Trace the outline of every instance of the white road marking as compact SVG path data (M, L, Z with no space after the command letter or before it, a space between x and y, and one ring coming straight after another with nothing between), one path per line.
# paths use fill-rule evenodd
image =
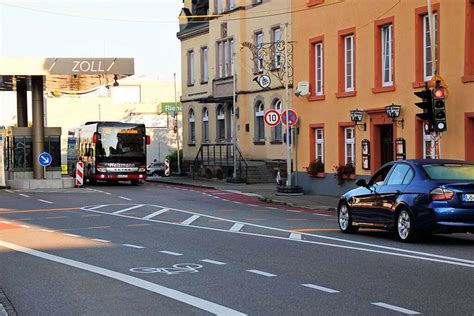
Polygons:
M264 276L268 277L272 277L277 276L277 275L262 271L258 270L245 270L248 272Z
M142 204L138 204L140 205L137 205L130 207L117 211L113 212L113 214L120 214L128 211L131 210L145 206Z
M11 222L5 221L0 221L0 223L9 224L11 224Z
M14 192L8 189L6 190L4 191L6 192L11 193L15 193Z
M228 230L235 232L240 232L240 231L245 225L241 223L236 223Z
M238 311L226 307L188 294L147 281L131 276L111 270L73 260L57 256L5 242L0 241L0 246L20 252L73 267L117 280L149 291L195 307L216 315L242 315L246 315Z
M297 213L301 213L301 211L295 210L287 210L287 212Z
M18 225L21 227L26 228L30 228L30 226L26 225Z
M108 206L110 205L99 205L86 209L89 210L94 210Z
M234 201L233 202L233 203L238 204L244 204L242 202Z
M111 193L107 192L104 191L105 194L107 195L111 195Z
M160 253L176 256L182 256L183 254L175 252L169 251L159 251Z
M53 202L45 200L39 199L38 200L38 201L50 204L53 204Z
M266 207L267 209L278 210L278 208L272 207Z
M110 241L101 239L90 239L92 240L105 243L110 243Z
M169 208L166 208L162 209L146 216L142 218L145 219L150 219L157 216L162 214L168 211L169 210L170 210Z
M200 218L200 215L194 215L190 217L182 222L181 221L181 225L189 225L195 221L199 218Z
M258 205L252 204L247 204L248 206L257 207L258 207Z
M65 235L72 237L78 238L81 237L81 236L73 234L66 233Z
M465 259L439 255L430 253L422 252L399 248L385 246L346 239L306 233L301 233L302 235L310 237L339 242L353 244L375 248L385 249L381 250L345 245L335 244L326 242L310 240L294 240L283 237L261 234L246 232L237 232L244 235L283 240L293 242L300 242L336 248L345 249L392 256L408 258L426 261L466 267L470 268L474 268L474 261ZM87 206L81 208L82 210L100 214L117 216L125 218L143 220L142 218L120 214L116 215L106 212L92 210ZM290 233L290 231L283 229L245 222L243 224L253 227L261 228L276 231ZM198 226L186 226L198 229L223 232L229 232L229 230L217 228ZM153 219L147 221L175 226L181 226L181 224ZM219 217L206 215L207 218L217 219L223 221L234 222L231 220ZM199 214L194 212L176 209L171 210L191 214ZM146 205L162 209L167 207L156 205ZM398 251L396 252L389 252L391 251Z
M200 261L213 264L218 265L225 265L226 263L218 261L207 259L201 259Z
M399 312L408 315L417 315L421 313L414 311L400 307L388 304L382 302L378 302L376 303L372 303L370 304L375 305L384 308Z
M132 248L140 249L144 249L146 247L130 244L121 244L124 246Z
M41 231L51 233L55 232L54 231L45 229L41 229Z
M324 287L312 284L302 284L302 286L318 290L329 293L333 294L335 293L339 293L339 291Z
M296 233L292 232L289 237L291 239L297 240L301 240L302 239L302 235L300 233Z
M132 201L132 199L125 197L121 196L117 196L120 198L128 201Z
M19 195L24 197L28 198L31 197L25 194L22 194L20 193Z
M332 215L322 214L316 213L312 213L313 215L318 216L330 217Z

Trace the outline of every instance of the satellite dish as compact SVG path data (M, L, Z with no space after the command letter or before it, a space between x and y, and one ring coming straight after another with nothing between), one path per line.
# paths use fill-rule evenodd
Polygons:
M307 81L302 81L298 83L297 88L295 94L297 96L305 96L309 95L309 82Z

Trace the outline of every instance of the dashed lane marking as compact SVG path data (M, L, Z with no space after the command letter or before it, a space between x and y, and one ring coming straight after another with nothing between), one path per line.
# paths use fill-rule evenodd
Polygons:
M21 227L26 228L30 228L30 226L26 225L18 225Z
M302 239L302 235L297 233L291 233L289 237L291 239L300 240Z
M137 205L130 207L120 210L113 212L113 214L120 214L126 212L130 210L136 209L145 206L142 204L138 204L140 205Z
M19 195L26 198L27 198L31 197L25 194L22 194L20 193Z
M126 226L131 227L139 227L152 225L147 223L142 223L140 224L129 224Z
M39 199L37 200L44 203L53 204L53 202L45 200Z
M218 261L207 259L202 259L199 261L209 263L217 265L225 265L226 263Z
M316 285L312 284L302 284L302 286L309 288L314 289L325 292L333 294L335 293L339 293L339 291L332 289Z
M41 229L41 231L51 233L55 232L53 230Z
M41 212L45 212L64 211L75 210L79 210L81 209L77 207L73 207L71 208L60 208L40 209L22 210L18 210L8 209L4 211L0 211L0 215L5 214L11 214L26 213Z
M69 218L66 216L50 216L46 217L46 219L56 219Z
M164 251L159 251L160 253L176 256L181 256L184 254L170 251L166 251L162 250Z
M110 243L110 241L101 239L90 239L92 240L105 243Z
M81 215L81 217L99 217L103 215L98 214L88 214L86 215Z
M142 218L145 219L150 219L157 216L162 214L170 210L169 208L164 208L160 210L148 215Z
M277 276L277 275L262 271L258 270L245 270L248 272L260 275L267 277L273 277Z
M137 249L143 249L146 247L130 244L121 244L124 246Z
M81 237L81 236L73 234L66 233L65 235L68 236L77 238Z
M235 232L239 232L245 225L241 223L236 223L228 230Z
M272 207L266 207L267 209L278 210L278 208Z
M125 197L121 196L117 196L120 198L128 201L132 201L132 199Z
M0 223L7 224L13 224L11 222L7 221L0 221Z
M402 313L408 315L417 315L421 313L415 311L400 307L394 305L388 304L381 302L378 302L374 303L370 303L373 305L388 309Z
M95 229L106 229L112 227L110 226L95 226L91 227L86 228L90 230Z
M231 316L238 315L246 315L240 312L212 302L163 286L118 272L96 266L73 260L57 256L5 242L0 241L0 246L13 250L51 261L63 264L120 281L145 290L165 296L179 302L187 304L216 315L227 315Z
M200 218L200 215L192 215L192 216L182 222L181 221L181 225L185 225L186 226L191 224L195 221Z

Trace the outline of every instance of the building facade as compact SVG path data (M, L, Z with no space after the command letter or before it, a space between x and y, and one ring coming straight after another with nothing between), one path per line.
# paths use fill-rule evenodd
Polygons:
M259 177L265 181L274 181L274 170L286 156L286 146L283 142L283 129L281 125L270 127L264 123L264 112L272 108L280 112L285 108L285 89L279 77L283 68L283 51L276 46L286 37L291 38L290 27L285 27L290 21L290 13L291 1L249 0L233 0L195 1L185 0L181 16L180 31L177 35L181 42L183 123L183 151L185 171L203 173L208 176L226 177L231 175L233 168L233 157L238 155L239 161L244 160L248 168L253 167L260 170ZM257 83L257 79L266 74L271 80L270 85L264 89ZM255 48L269 47L264 55L255 56ZM235 138L238 149L235 153L232 145ZM252 45L243 45L244 41Z
M301 120L298 142L299 162L297 166L301 185L308 192L332 195L340 194L355 184L345 175L336 173L348 164L353 165L357 176L369 176L384 163L399 158L434 158L433 138L425 133L423 123L415 114L423 112L414 104L422 100L413 93L423 89L427 82L431 87L434 82L433 76L431 50L435 50L435 57L439 78L449 93L446 101L447 129L441 136L438 149L441 158L474 160L474 0L431 0L434 18L434 44L430 39L430 24L425 0L398 1L384 0L347 1L325 0L293 0L292 5L292 29L294 42L294 82L309 81L309 95L293 97L293 108L299 113ZM315 159L323 163L324 173L318 177L308 175L306 169ZM388 114L386 107L393 104L402 106L400 116L394 120ZM351 111L358 109L363 113L362 121L356 124L351 120Z

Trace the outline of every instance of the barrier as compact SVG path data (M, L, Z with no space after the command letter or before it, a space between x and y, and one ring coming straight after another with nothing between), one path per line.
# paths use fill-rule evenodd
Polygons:
M166 177L170 176L170 161L167 159L165 159L165 175Z
M76 167L76 187L82 187L83 185L83 162L77 162Z

